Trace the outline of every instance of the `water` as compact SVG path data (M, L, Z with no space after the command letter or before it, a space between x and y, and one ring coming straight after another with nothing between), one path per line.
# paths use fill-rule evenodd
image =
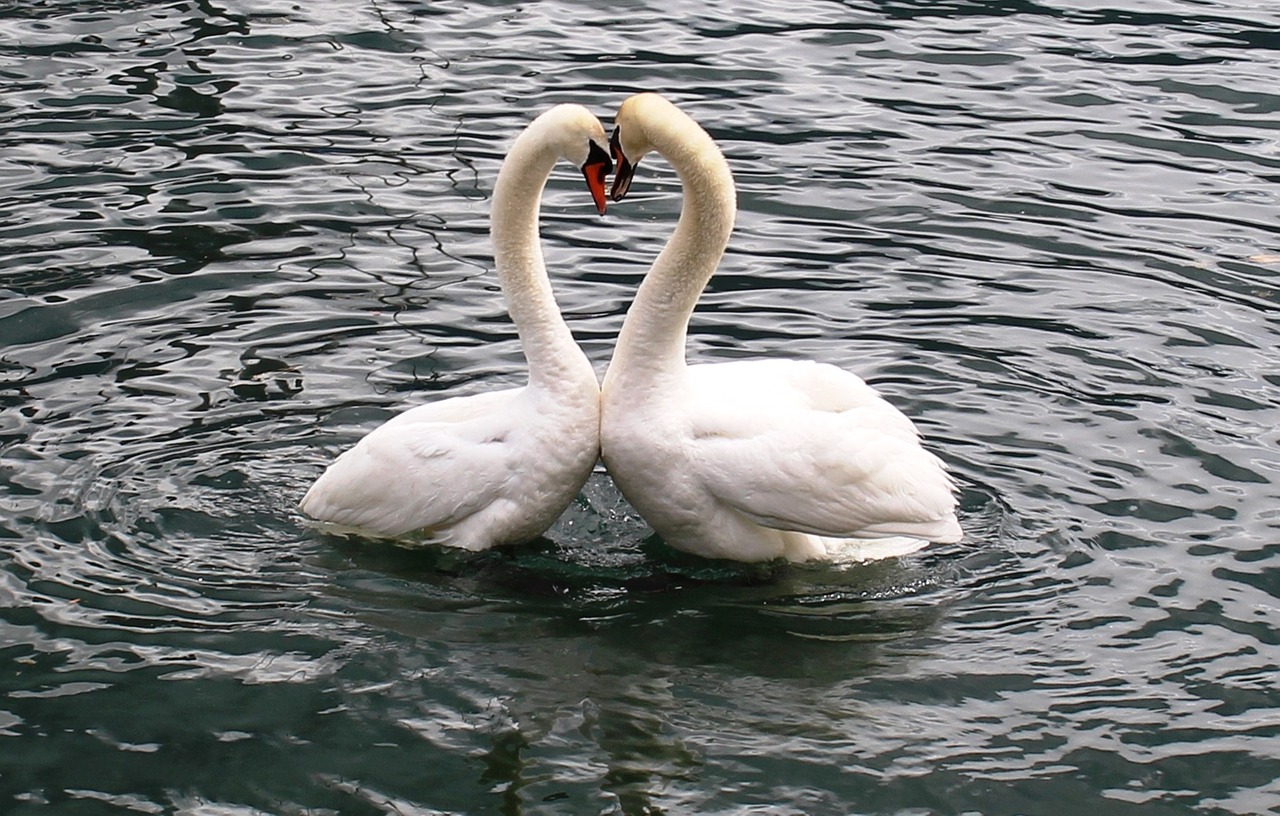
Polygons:
M769 3L127 2L0 2L0 789L2 813L302 813L1257 814L1280 809L1280 558L1278 133L1280 13L1244 2ZM506 142L554 101L582 101L603 116L641 88L668 92L720 140L738 176L742 217L729 256L694 317L691 360L768 356L821 359L860 372L917 421L961 483L965 542L861 567L707 564L664 549L600 473L545 541L479 557L325 537L306 529L293 505L327 461L378 422L425 399L520 384L523 360L494 284L487 238L488 197ZM548 190L542 230L558 293L578 337L601 372L638 279L672 226L679 202L672 172L650 161L627 200L598 219L575 173L562 167Z

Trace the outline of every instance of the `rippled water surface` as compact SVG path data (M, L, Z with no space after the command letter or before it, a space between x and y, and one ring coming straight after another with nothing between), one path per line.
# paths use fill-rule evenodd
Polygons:
M1258 814L1280 808L1280 318L1280 11L1253 1L835 2L129 2L0 2L0 813L301 813ZM544 541L477 556L323 536L305 527L294 504L328 460L380 421L423 400L521 384L524 362L497 289L487 242L489 196L506 143L537 113L559 100L586 103L609 122L618 102L637 89L663 90L708 127L729 157L740 185L740 226L690 328L691 360L765 356L820 359L859 372L916 420L960 482L966 541L863 567L721 565L667 551L600 472ZM562 166L547 192L542 230L557 292L577 336L601 373L639 277L670 231L680 203L673 173L654 159L627 200L598 218L575 172Z

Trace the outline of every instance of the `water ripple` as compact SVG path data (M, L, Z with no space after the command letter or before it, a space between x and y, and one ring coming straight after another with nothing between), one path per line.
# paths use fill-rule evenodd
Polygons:
M0 180L0 663L0 797L14 813L105 805L147 812L643 812L916 813L1260 813L1280 808L1276 631L1280 236L1275 75L1278 15L1250 4L1162 0L1134 10L1086 3L834 2L632 5L377 2L217 4L48 0L0 8ZM506 143L532 115L557 101L582 101L604 116L632 90L669 93L711 129L739 180L739 228L690 328L690 359L816 358L859 372L914 418L959 481L966 541L868 567L710 565L666 550L600 472L544 541L498 553L419 552L316 535L295 512L296 499L328 460L379 421L424 399L519 384L524 362L492 276L487 201ZM669 233L679 208L675 174L655 158L628 199L599 220L569 171L553 177L543 209L543 238L558 295L575 333L601 372L640 276Z

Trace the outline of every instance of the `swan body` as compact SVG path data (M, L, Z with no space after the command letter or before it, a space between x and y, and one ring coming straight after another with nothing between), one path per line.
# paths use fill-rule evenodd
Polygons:
M530 369L526 387L447 399L413 408L379 426L333 462L305 494L299 509L328 529L478 550L531 540L550 527L581 489L598 459L599 387L593 368L572 337L552 294L539 243L538 221L542 191L556 162L562 157L582 168L600 213L605 212L604 181L611 168L602 124L579 105L557 105L536 119L516 139L500 170L493 196L491 229L496 269Z
M686 196L677 228L642 283L625 321L602 386L601 456L620 491L670 546L696 555L745 561L834 559L861 560L908 552L934 541L955 541L961 537L952 485L941 461L922 447L914 424L857 376L830 365L807 361L763 360L688 366L685 361L686 326L699 296L724 254L737 208L730 169L712 140L696 123L659 95L641 94L626 100L618 112L612 143L617 172L611 196L617 201L628 192L636 163L650 150L664 156L678 172Z

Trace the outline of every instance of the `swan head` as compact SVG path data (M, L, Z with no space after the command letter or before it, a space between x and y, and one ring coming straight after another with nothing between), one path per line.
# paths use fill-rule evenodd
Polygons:
M617 170L609 197L615 201L621 201L629 192L638 162L654 148L648 138L645 124L647 116L667 114L663 108L675 108L658 94L642 93L628 98L621 105L615 117L615 125L610 140L610 148Z
M610 150L617 166L610 196L614 201L620 201L628 194L636 169L641 159L649 152L660 149L659 141L669 149L676 143L683 143L685 147L698 149L703 141L710 144L709 138L697 124L668 100L656 93L640 93L627 98L619 108L615 118L615 125L610 141Z
M562 157L581 169L598 211L602 216L606 211L606 180L613 169L606 132L600 121L583 106L574 104L562 104L554 107L539 117L554 150Z

